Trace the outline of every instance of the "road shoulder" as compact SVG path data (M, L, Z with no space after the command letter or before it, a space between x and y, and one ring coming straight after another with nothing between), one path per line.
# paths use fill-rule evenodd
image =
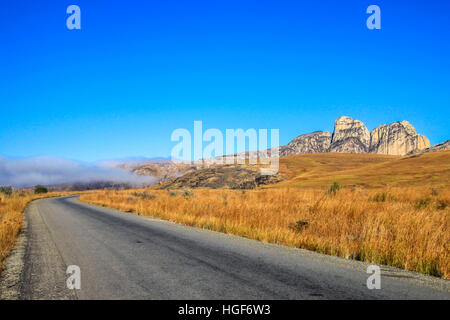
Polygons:
M24 267L24 259L28 241L28 220L24 215L23 219L21 232L17 239L16 245L7 258L5 268L0 274L0 300L18 300L20 296L21 278Z
M61 300L76 299L74 292L66 288L66 276L65 272L67 268L53 240L50 232L44 220L41 215L37 203L41 200L36 200L29 204L24 214L24 227L16 245L9 258L0 283L0 299L15 300L32 300L36 299L49 300Z

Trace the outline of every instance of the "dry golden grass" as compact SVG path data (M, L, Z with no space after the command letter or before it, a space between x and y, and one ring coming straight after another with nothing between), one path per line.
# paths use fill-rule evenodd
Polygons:
M29 202L36 199L64 195L68 193L60 193L34 194L30 191L15 191L10 197L0 193L0 271L3 269L6 258L14 246L16 240L22 228L23 212Z
M384 264L445 278L450 278L450 261L448 244L450 243L450 192L447 188L433 189L425 187L391 188L381 190L354 188L341 189L334 195L319 189L287 188L246 191L230 190L198 190L172 191L152 190L96 191L81 195L81 201L110 207L147 216L155 217L189 225L242 236L262 241L308 249L327 254Z
M426 154L419 156L407 157L365 154L342 154L336 153L295 155L280 159L280 174L288 179L281 183L270 186L275 188L286 187L323 187L337 181L343 186L356 185L371 188L394 186L404 187L417 186L448 186L450 179L450 150Z

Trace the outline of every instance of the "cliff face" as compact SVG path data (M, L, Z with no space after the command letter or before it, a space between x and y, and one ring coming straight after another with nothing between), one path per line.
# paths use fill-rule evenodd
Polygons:
M320 131L309 134L302 135L291 141L288 145L280 147L280 156L286 156L294 154L328 152L353 153L373 153L391 155L405 155L411 152L416 152L430 147L430 143L426 137L417 133L414 127L407 121L396 122L388 125L382 125L376 128L370 133L364 123L346 116L336 119L333 134L324 131Z
M370 132L362 122L358 120L355 120L349 117L343 116L335 120L334 134L333 132L332 142L330 147L329 152L356 153L367 153L369 149L370 145Z
M286 156L294 154L307 153L323 153L328 152L331 144L332 136L331 132L322 131L318 131L313 133L302 135L298 137L293 140L287 145L280 148L280 156Z
M425 149L421 150L416 150L409 153L410 154L423 154L433 152L437 152L441 151L450 150L450 140L448 140L446 141L441 143Z
M396 122L389 125L382 125L374 129L371 136L371 144L369 152L378 154L399 155L404 155L411 152L418 151L428 148L430 145L429 140L424 136L416 133L415 128L407 121L403 121L399 122Z

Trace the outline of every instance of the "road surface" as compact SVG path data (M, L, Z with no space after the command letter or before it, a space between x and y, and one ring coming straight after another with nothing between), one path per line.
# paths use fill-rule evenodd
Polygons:
M261 242L144 217L79 202L75 196L37 200L31 203L25 212L27 224L22 254L16 252L11 259L15 267L5 272L9 275L20 270L17 281L8 286L10 298L27 299L450 299L449 281L388 267L381 265L381 289L368 290L367 285L367 268L369 264ZM68 290L66 284L66 270L69 265L79 266L81 271L81 290Z

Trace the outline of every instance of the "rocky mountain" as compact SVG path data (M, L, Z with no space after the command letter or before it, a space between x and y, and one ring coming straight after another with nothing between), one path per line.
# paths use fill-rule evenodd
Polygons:
M200 166L193 164L186 163L180 162L176 162L168 160L164 160L157 162L159 161L146 162L130 167L125 164L119 165L119 167L130 171L135 174L142 175L146 175L155 177L159 183L162 183L181 176L189 172L194 171L201 168Z
M422 150L414 152L415 151L410 152L410 154L422 154L441 151L448 150L450 150L450 140L448 140L444 142Z
M286 156L295 154L310 153L337 152L342 153L371 153L391 155L405 155L411 152L423 150L430 146L429 140L424 136L416 133L415 128L407 121L396 122L388 125L382 125L376 128L370 133L364 123L346 116L342 116L335 121L333 134L325 131L320 131L300 136L291 141L288 145L280 147L280 156Z
M400 122L396 122L389 125L382 125L374 129L371 134L370 153L394 155L404 155L417 150L422 150L430 146L429 140L424 136L416 133L415 128L407 121L402 121Z
M427 138L417 133L413 126L407 120L379 126L370 132L362 122L343 115L335 120L333 134L324 130L298 136L288 144L279 148L279 156L283 157L296 154L323 153L335 152L342 153L369 153L391 155L403 155L420 152L429 152L449 148L450 141L431 148ZM218 159L223 161L223 156L211 159L206 159L192 163L173 162L168 160L138 163L133 162L129 164L125 163L117 166L140 175L149 175L155 177L160 184L170 181L166 187L173 188L182 186L189 187L230 188L248 188L269 182L268 178L261 177L258 171L250 166L239 166L216 165ZM253 151L235 154L236 158L248 159L253 158L267 158L272 153L271 149L264 151Z
M160 189L200 188L223 189L253 189L261 185L276 183L280 181L280 178L276 176L261 175L259 167L250 165L213 165L213 166L186 173L183 177L176 178L162 185Z
M369 149L370 145L370 140L371 136L369 131L365 125L361 121L353 119L349 117L343 116L335 120L334 132L332 138L332 142L328 152L355 153L367 153Z
M294 139L287 145L280 148L280 156L284 156L293 154L310 153L321 153L328 152L331 145L332 138L332 134L330 132L322 131L319 131L308 134L302 135Z

